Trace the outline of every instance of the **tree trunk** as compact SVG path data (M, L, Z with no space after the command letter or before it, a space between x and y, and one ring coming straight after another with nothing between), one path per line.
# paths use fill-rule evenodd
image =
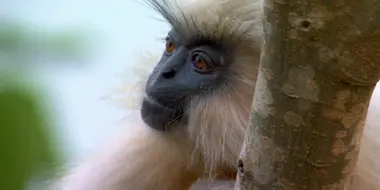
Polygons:
M371 95L380 77L380 0L339 0L329 1L307 0L265 0L264 37L260 69L256 86L251 118L251 125L248 129L239 165L239 172L235 189L244 190L271 190L286 189L309 190L329 189L339 190L343 189L355 165L359 149L360 139Z

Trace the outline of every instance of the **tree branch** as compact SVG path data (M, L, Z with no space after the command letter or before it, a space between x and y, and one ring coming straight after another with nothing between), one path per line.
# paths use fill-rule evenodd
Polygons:
M380 0L374 0L317 1L311 0L295 0L281 1L265 0L264 37L260 69L256 86L251 118L251 122L246 139L246 145L242 150L236 189L244 190L291 189L343 189L348 182L356 162L362 133L369 103L374 88L380 77Z

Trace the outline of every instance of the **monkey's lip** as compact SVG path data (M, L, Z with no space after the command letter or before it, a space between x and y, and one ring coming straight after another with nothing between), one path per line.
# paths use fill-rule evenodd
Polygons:
M167 109L171 109L170 108L162 104L150 96L145 93L144 95L144 99L143 97L144 101L145 101L150 104L156 106Z

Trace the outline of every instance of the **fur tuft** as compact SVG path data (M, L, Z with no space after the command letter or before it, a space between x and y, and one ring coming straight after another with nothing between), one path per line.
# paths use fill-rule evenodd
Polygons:
M192 41L197 40L197 38L223 41L225 43L234 45L239 44L243 45L240 50L256 48L260 47L262 33L261 18L261 0L209 0L205 1L195 0L145 0L145 2L160 14L183 39Z
M204 158L206 172L212 174L221 167L235 168L237 160L242 144L244 137L246 126L248 126L250 110L253 94L254 84L256 77L251 74L257 72L255 63L251 67L246 65L246 70L243 71L236 68L236 75L227 82L222 85L219 89L206 95L200 95L192 99L189 109L189 125L186 127L189 133L189 137L195 144L194 152L201 153ZM254 59L259 55L251 57L247 55L244 57L249 58L249 62L254 63L259 61Z

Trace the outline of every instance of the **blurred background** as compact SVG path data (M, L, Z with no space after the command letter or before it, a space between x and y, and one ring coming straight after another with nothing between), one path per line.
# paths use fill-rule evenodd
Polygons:
M150 65L143 65L142 59L146 53L160 53L163 44L160 38L164 38L169 26L160 20L160 17L141 0L32 0L0 0L0 152L0 190L42 190L48 188L42 182L53 175L62 164L77 160L105 142L126 125L125 117L132 111L130 107L136 100L120 95L120 90L128 91L129 87L138 79L139 74L134 67L150 69ZM118 94L118 98L113 97Z

